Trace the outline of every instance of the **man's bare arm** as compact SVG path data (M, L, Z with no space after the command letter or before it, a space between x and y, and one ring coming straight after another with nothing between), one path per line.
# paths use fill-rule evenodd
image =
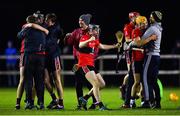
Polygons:
M44 32L47 36L49 32L46 28L45 28L37 24L33 23L29 23L25 25L24 28L31 27L35 29L37 29Z

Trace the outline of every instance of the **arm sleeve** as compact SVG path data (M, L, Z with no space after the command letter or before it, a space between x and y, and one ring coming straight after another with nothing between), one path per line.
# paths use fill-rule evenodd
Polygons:
M151 27L147 29L141 38L141 39L145 39L149 37L153 34L155 33L153 28Z
M140 36L140 30L136 29L135 28L132 32L132 38L136 38L136 37Z
M63 37L64 33L63 34L63 30L59 24L57 24L56 29L56 35L59 39Z
M123 28L124 34L125 37L130 37L131 33L131 31L128 26L129 25L125 25L124 30Z
M24 38L27 31L27 29L23 29L19 32L18 33L17 35L18 39L20 39Z
M83 42L89 39L86 35L84 35L80 38L80 42Z

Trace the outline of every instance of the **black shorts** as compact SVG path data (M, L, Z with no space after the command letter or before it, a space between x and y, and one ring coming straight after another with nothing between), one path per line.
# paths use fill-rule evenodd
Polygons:
M47 70L53 72L57 70L61 70L62 69L60 56L53 56L55 57L51 56L47 56L46 59L45 63L46 61L45 66L45 68L49 69Z
M97 74L99 73L95 67L93 66L86 65L88 66L83 66L78 69L78 72L79 70L81 74L85 76L87 72L88 73L90 71L94 71L96 75Z
M134 61L132 67L133 65L132 69L133 67L133 72L138 73L140 73L141 74L143 70L143 61Z

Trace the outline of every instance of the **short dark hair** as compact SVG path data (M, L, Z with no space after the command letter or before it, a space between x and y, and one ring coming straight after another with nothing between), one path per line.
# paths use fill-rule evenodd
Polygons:
M34 15L30 15L26 18L26 22L29 23L34 23L38 20L37 19Z
M46 20L51 20L54 24L57 20L57 17L55 13L48 13L46 16Z

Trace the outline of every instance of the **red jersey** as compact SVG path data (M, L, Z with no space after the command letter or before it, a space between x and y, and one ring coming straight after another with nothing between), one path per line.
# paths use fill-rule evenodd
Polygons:
M130 39L128 40L125 41L131 41L132 37L131 38L132 32L132 31L135 27L135 25L134 24L130 22L130 23L125 25L123 30L124 32L124 36Z
M78 56L79 52L78 53L79 46L79 42L80 38L88 32L88 30L82 30L81 28L77 28L79 29L76 29L72 32L70 36L68 36L66 40L65 40L68 45L73 45L73 54L75 58L78 58L79 54Z
M24 53L24 40L25 42L24 38L21 42L21 44L20 53Z
M96 40L88 42L87 46L83 48L80 49L78 63L79 66L88 66L86 65L94 66L94 60L96 56L94 53L97 49L99 46L99 39L96 39ZM86 40L90 39L90 35L83 35L81 39L80 38L80 42L86 41Z
M94 49L94 58L95 60L98 56L99 51L99 47L95 48Z
M142 61L144 58L144 53L140 51L136 51L134 49L132 52L132 59L135 61ZM138 37L142 36L142 31L138 28L136 28L132 30L132 36L131 34L132 40L133 40Z
M21 44L20 53L24 53L24 44L25 40L23 39L22 38ZM25 24L21 27L24 28Z

